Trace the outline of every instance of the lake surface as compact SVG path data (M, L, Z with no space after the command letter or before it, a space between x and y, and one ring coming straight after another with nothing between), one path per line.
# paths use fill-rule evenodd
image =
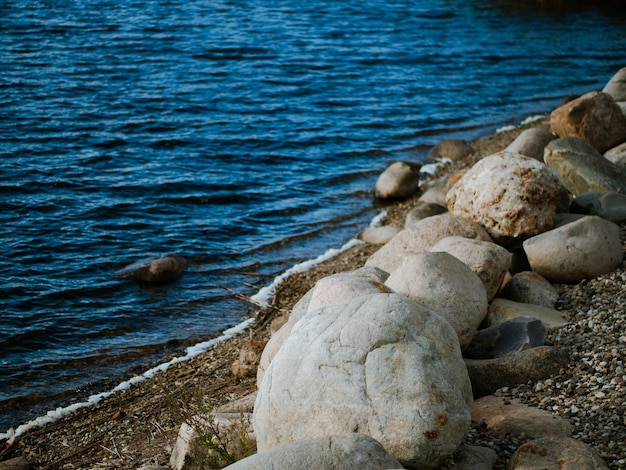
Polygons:
M112 386L194 343L208 339L245 319L249 306L233 294L252 295L291 266L350 241L381 210L372 204L375 179L390 161L401 159L424 162L431 146L446 138L477 138L532 115L550 112L565 96L600 89L626 61L626 14L604 8L518 10L502 1L413 1L329 0L325 1L209 0L64 0L46 1L0 0L0 406L0 431ZM114 274L133 261L170 252L183 254L192 265L176 284L146 288Z

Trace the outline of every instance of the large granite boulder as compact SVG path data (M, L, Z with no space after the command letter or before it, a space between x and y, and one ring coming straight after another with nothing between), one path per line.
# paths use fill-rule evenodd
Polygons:
M523 246L532 270L549 280L556 283L575 283L585 279L593 278L612 271L621 265L623 257L623 252L619 226L611 222L596 216L586 216L573 222L561 226L525 241Z
M626 101L626 66L617 72L609 81L605 86L602 91L603 93L607 94L612 97L614 101L618 102L622 101Z
M559 107L551 113L550 120L552 132L560 137L577 137L589 143L599 152L603 152L621 143L626 141L626 118L613 98L605 93L595 91L586 94Z
M448 159L454 161L462 160L474 152L473 147L464 140L458 139L448 139L440 142L431 149L428 155L428 159L437 160Z
M571 212L592 215L596 215L613 222L618 223L626 222L626 194L619 193L611 191L605 192L600 192L595 191L584 193L576 197L572 202L570 208Z
M492 241L485 229L477 223L465 218L446 212L446 213L424 219L404 229L368 259L364 265L379 268L390 273L400 265L404 257L411 254L427 252L433 246L442 239L449 236L457 236L486 241Z
M401 469L400 463L388 454L380 443L368 436L360 434L343 434L345 435L326 436L286 443L236 462L226 468L230 470L288 469L302 469L335 470L340 468L346 470L361 470L365 468L373 470Z
M141 283L154 284L162 284L176 281L188 267L188 261L183 257L175 253L171 253L155 258L149 258L134 263L117 272L117 276L135 280Z
M381 173L375 185L375 196L380 199L400 199L408 197L416 193L419 187L419 175L420 165L403 161L399 161L393 163Z
M309 313L294 325L290 336L271 362L260 387L255 405L253 423L259 451L297 440L355 432L368 435L380 442L389 453L407 468L434 469L449 457L459 445L469 429L472 398L470 384L455 332L447 321L418 303L400 294L376 294L342 303L335 303Z
M462 237L454 236L444 238L428 251L435 252L446 252L457 258L467 265L474 273L476 273L485 286L487 295L488 302L494 297L501 285L511 263L511 254L504 248L494 243L468 239Z
M450 323L457 333L462 350L468 345L477 329L487 313L488 305L485 287L479 277L464 263L448 253L442 252L431 252L412 255L405 257L400 267L390 274L386 282L386 286L417 301L422 305L440 315Z
M531 128L525 130L508 146L504 149L507 151L527 156L537 160L543 162L544 150L547 144L556 138L554 134L547 130L542 128Z
M546 146L544 157L545 163L558 173L564 187L573 195L577 195L592 191L613 191L626 193L626 172L605 158L590 145L581 139L574 137L569 137L555 140Z
M446 198L448 208L451 213L470 219L482 225L497 243L506 243L527 238L552 228L553 221L561 193L561 184L556 173L537 160L518 154L502 151L478 161L448 192Z

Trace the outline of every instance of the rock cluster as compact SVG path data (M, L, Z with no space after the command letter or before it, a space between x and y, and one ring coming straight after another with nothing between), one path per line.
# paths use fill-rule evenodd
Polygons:
M286 461L291 468L306 466L311 454L331 463L341 454L347 468L358 465L343 452L347 445L358 462L362 455L378 455L371 468L436 468L447 463L456 468L490 468L494 461L493 450L461 444L470 430L470 421L501 432L533 439L519 446L509 461L509 468L568 468L607 468L601 457L581 440L573 439L570 421L501 397L514 387L549 383L578 353L563 345L554 347L551 334L568 325L562 314L554 308L558 298L554 284L576 282L607 274L622 266L624 254L619 224L623 221L626 172L601 154L626 141L626 120L613 96L624 98L624 68L605 92L589 93L552 112L552 135L530 131L508 149L483 158L463 174L436 190L449 211L408 224L369 258L364 269L323 279L295 306L287 323L274 335L263 352L257 377L258 392L252 418L259 454L236 464L233 468L279 467ZM529 269L515 272L513 256L522 257ZM607 367L609 353L605 354L597 367ZM581 214L562 214L564 205ZM585 203L586 192L592 197L600 203ZM568 204L575 195L580 204ZM332 463L318 468L335 468Z

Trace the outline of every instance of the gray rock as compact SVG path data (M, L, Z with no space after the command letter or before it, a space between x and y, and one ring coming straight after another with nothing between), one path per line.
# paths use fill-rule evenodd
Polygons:
M625 141L626 137L626 118L613 98L605 93L595 91L586 94L559 107L551 113L550 120L552 132L560 137L577 137L589 143L599 152L603 152Z
M448 192L446 196L447 207L451 213L470 219L482 225L497 243L502 244L527 238L552 228L554 218L561 193L561 184L556 173L537 160L518 154L503 151L482 159L471 168Z
M348 470L361 470L365 469L380 470L402 468L399 462L389 455L380 443L368 436L360 434L345 434L325 437L327 436L287 443L254 455L226 467L230 470L289 469Z
M420 165L407 162L399 161L391 164L379 177L375 185L375 196L380 199L403 199L416 193L419 187L419 173Z
M545 437L527 442L519 447L511 458L507 467L511 470L601 470L609 468L600 456L590 447L579 441L569 437Z
M448 139L443 141L442 141L433 147L428 154L428 159L435 160L448 159L454 161L462 160L474 152L473 147L464 140L458 139Z
M444 238L428 251L435 252L447 252L460 260L468 266L472 271L478 275L485 287L488 302L494 297L501 285L506 273L510 266L511 262L511 254L504 248L494 243L477 240L471 240L466 238L453 236Z
M405 227L412 225L426 218L442 214L447 212L447 208L441 205L434 203L430 203L420 202L408 212L405 219Z
M379 441L390 454L405 466L412 468L435 468L453 453L469 430L469 414L472 401L470 385L454 330L444 319L412 300L400 294L378 294L342 303L335 303L309 313L295 324L290 336L271 362L258 392L253 420L259 450L263 451L281 444L302 439L353 432L366 434Z
M626 101L626 66L617 72L609 81L605 86L601 92L608 94L617 102L622 101Z
M566 318L563 313L552 308L532 304L522 303L500 298L496 298L491 303L484 323L488 326L508 321L520 317L531 317L539 319L547 331L555 330L564 326L567 322Z
M553 308L558 300L558 293L556 288L546 279L542 276L531 271L523 271L514 274L501 291L500 296L505 299L526 304L533 304Z
M554 134L547 130L542 128L531 128L523 131L505 150L514 153L521 154L539 161L543 162L544 150L547 144L556 138Z
M623 252L619 226L597 216L586 216L581 219L556 228L525 241L523 246L532 270L549 280L556 283L575 283L584 279L593 278L612 271L622 264Z
M545 341L545 328L539 319L532 317L515 317L501 323L497 323L476 332L469 345L463 352L465 357L472 359L490 359L502 357L518 352L543 345Z
M172 282L178 279L187 268L188 264L187 260L181 256L173 253L170 253L157 258L149 258L134 263L117 272L118 277L134 279L139 282L158 284Z
M391 272L399 266L403 258L407 255L426 252L439 241L448 236L459 236L486 241L492 241L485 229L475 222L446 212L446 213L424 219L408 227L403 230L368 259L364 265L377 267L387 272Z
M465 348L470 342L475 332L486 315L488 306L485 287L477 275L464 263L448 253L442 252L432 252L412 255L405 257L400 267L391 273L385 285L394 291L405 295L441 316L450 323L457 333L461 349Z
M560 368L565 367L569 361L569 353L567 349L548 346L540 346L499 358L482 360L476 359L465 359L465 361L472 385L473 393L475 398L491 394L500 388L548 378L559 373Z
M517 400L511 400L500 397L489 395L475 401L472 408L472 421L485 426L489 429L502 434L510 434L514 436L536 438L555 436L569 437L574 429L568 420L544 410L522 404Z
M449 470L492 470L497 460L497 454L493 449L486 447L463 444L457 450L454 455L452 464L442 469Z
M611 149L604 153L604 157L611 162L626 172L626 142Z
M423 191L419 198L419 203L430 204L436 204L445 207L445 196L447 191L446 187L448 179L448 176L440 178L425 183L422 189Z
M578 195L571 204L570 211L583 214L596 215L616 223L626 222L626 194L614 192L589 192Z
M367 243L374 244L385 244L401 231L401 228L394 226L381 226L379 227L373 227L365 229L360 235L360 239Z
M626 193L626 173L616 165L605 158L588 144L580 139L572 137L553 140L545 149L544 158L547 165L558 173L565 188L574 195L580 194L592 191L613 191Z

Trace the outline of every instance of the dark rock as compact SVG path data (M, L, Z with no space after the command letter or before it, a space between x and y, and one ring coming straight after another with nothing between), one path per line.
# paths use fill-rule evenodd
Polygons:
M464 140L456 139L447 139L434 146L430 151L427 158L434 160L449 159L453 161L462 160L474 152L473 147Z
M541 320L533 317L517 317L510 320L477 331L473 337L469 345L464 351L464 356L473 359L491 359L505 356L534 347L542 346L545 341L545 328Z
M151 258L139 261L128 266L117 273L118 276L135 280L143 283L160 284L176 281L188 267L188 263L186 259L179 255L171 253L158 258Z
M582 194L575 198L570 207L571 212L583 214L596 215L616 223L621 223L626 221L626 194L614 192L599 192L595 191Z

